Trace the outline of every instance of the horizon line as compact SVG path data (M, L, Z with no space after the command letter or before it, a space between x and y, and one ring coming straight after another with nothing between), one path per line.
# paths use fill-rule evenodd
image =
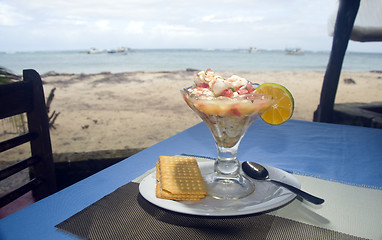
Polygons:
M252 48L253 47L250 47L246 48L127 48L132 51L137 50L176 50L174 51L178 50L211 51L237 51L248 50ZM27 53L50 52L76 52L74 51L84 52L88 51L93 47L90 47L86 49L62 49L40 50L20 50L8 51L0 50L0 54L6 54ZM300 48L303 52L314 53L329 53L332 51L330 50L314 50L304 49ZM287 47L283 49L275 49L259 48L255 48L256 50L261 51L284 51L287 49L294 49L292 48ZM382 52L370 52L366 51L348 50L347 53L357 53L378 54L382 54ZM117 48L111 48L107 49L101 48L94 48L96 49L106 51L115 49Z

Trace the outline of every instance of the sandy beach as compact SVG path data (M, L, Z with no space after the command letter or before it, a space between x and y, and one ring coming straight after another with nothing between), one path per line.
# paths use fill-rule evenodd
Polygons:
M82 152L102 150L149 147L202 121L188 107L180 96L179 89L192 84L196 71L175 71L171 72L130 72L113 74L109 73L91 74L42 74L46 98L52 89L56 88L54 100L51 106L51 111L60 112L51 133L53 152L57 153L72 152ZM292 119L312 121L313 113L316 109L319 102L324 72L296 71L258 71L256 72L218 72L223 76L228 77L234 74L244 77L251 81L260 83L267 82L275 82L286 86L294 96L295 102L295 111ZM341 76L336 98L336 103L351 102L365 102L382 101L380 93L382 86L382 73L370 72L344 72ZM354 79L355 84L345 84L344 79Z

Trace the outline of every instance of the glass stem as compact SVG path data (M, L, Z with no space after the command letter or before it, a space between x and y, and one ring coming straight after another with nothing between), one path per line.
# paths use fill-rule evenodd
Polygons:
M239 144L238 142L236 145L230 148L228 148L217 145L218 153L218 158L215 162L215 171L218 175L226 177L235 177L239 174L240 166L239 162L236 157L237 152Z

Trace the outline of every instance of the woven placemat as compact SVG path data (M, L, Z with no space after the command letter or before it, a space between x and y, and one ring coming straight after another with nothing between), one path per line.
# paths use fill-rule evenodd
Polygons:
M114 240L125 239L208 239L310 239L362 239L353 236L305 224L291 220L267 214L252 215L237 217L203 217L180 214L160 208L150 203L139 194L138 183L130 182L64 221L55 226L60 230L76 235L81 238L95 240L105 240L110 239Z

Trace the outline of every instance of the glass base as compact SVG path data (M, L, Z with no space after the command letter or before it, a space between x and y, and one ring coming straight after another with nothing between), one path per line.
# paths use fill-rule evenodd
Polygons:
M255 188L254 184L249 180L245 177L239 174L235 177L231 177L221 176L215 172L205 176L204 179L208 195L216 199L227 200L233 200L243 198L249 195L254 192Z

